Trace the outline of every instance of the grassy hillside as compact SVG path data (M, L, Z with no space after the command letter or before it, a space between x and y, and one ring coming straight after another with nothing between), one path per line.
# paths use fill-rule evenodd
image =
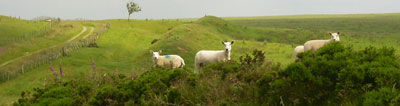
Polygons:
M229 22L216 17L211 16L207 16L200 19L196 22L192 23L188 23L181 26L176 27L166 34L166 36L156 43L149 49L156 50L163 49L165 54L176 54L181 55L184 59L189 68L194 68L194 56L198 50L219 50L223 49L223 45L219 42L224 41L229 41L234 40L235 42L232 47L232 59L238 60L240 56L250 52L255 49L266 51L270 57L266 57L276 62L280 62L284 64L288 64L291 60L291 49L290 45L276 43L260 42L253 40L246 39L240 38L240 36L249 35L253 35L257 36L257 32L247 30L237 25L233 24ZM151 63L151 59L147 59L147 63Z
M19 74L13 74L16 73L22 74L20 70L23 67L24 71L27 72L31 71L33 65L37 65L44 64L41 60L38 64L35 60L42 59L44 54L45 55L54 51L61 51L62 47L70 41L72 42L76 41L80 41L85 36L93 34L99 32L96 30L101 30L103 22L99 22L93 23L89 21L62 21L62 22L47 31L47 32L40 36L31 38L27 40L19 42L11 43L2 46L4 51L0 53L0 64L2 64L11 61L11 62L1 67L0 68L0 72L2 76L3 81L8 78L4 76L7 73L12 73L10 80ZM33 64L27 64L32 62L36 62ZM87 30L83 30L85 26ZM18 72L14 72L15 69ZM25 66L22 66L23 63ZM36 76L31 76L34 77Z
M31 32L39 30L43 28L47 25L49 24L49 22L39 21L33 21L25 20L14 18L9 17L0 15L0 41L1 41L13 38L13 37L24 36L24 34L31 33Z
M79 23L69 22L63 22L58 26L56 26L52 29L51 29L42 36L40 37L35 37L25 41L15 42L16 43L11 43L4 45L1 47L2 51L0 53L0 57L3 57L0 59L0 63L2 63L11 59L21 56L25 55L27 53L33 52L40 49L50 47L54 45L56 45L65 41L69 39L80 32L82 29L82 25L79 25Z
M169 69L155 68L140 75L132 77L112 72L105 74L100 73L89 75L85 78L70 81L66 81L59 77L53 75L45 87L38 88L31 92L24 92L16 104L21 105L122 105L240 105L271 105L275 106L280 105L343 105L347 106L362 105L370 106L379 105L384 105L397 106L400 102L400 87L395 86L400 80L399 76L400 62L396 56L393 48L379 48L369 47L359 51L356 51L351 48L343 46L340 42L335 42L327 45L316 52L307 52L300 55L301 59L299 62L292 63L287 67L282 69L275 65L271 65L264 57L264 53L260 51L254 51L252 55L247 55L245 60L237 61L232 61L209 65L201 72L197 74L190 69L185 68L181 69ZM55 80L56 77L63 81Z
M58 68L61 62L66 75L70 79L77 79L86 77L86 72L91 71L91 58L94 58L97 66L97 71L101 72L113 70L117 68L123 72L128 73L135 68L131 65L138 53L144 53L142 52L148 53L147 50L143 50L150 46L150 42L154 39L153 37L159 36L171 26L178 24L173 22L169 23L164 23L160 21L145 22L139 21L132 21L128 25L126 20L109 20L113 26L97 41L99 48L81 48L78 52L74 52L66 57L54 61L54 67ZM10 103L13 101L15 101L21 91L32 89L34 87L42 86L46 80L50 80L51 73L48 73L49 71L48 65L43 65L38 68L25 73L19 76L19 77L3 83L0 85L2 90L0 93L1 103ZM14 88L20 88L18 89L12 89Z
M310 15L288 16L280 16L258 17L242 17L224 18L226 19L231 21L231 22L250 27L257 27L261 29L284 29L293 30L289 33L282 33L278 36L285 36L281 39L302 39L302 42L292 42L296 44L301 44L310 39L328 39L330 36L326 33L331 32L342 32L341 38L341 42L347 45L353 45L355 49L365 48L370 45L377 46L390 46L400 50L400 44L399 40L400 36L400 20L398 20L400 17L400 13L391 13L389 14L365 14L343 15ZM311 35L313 37L306 38ZM275 40L279 42L279 40ZM308 32L310 33L303 33Z
M61 62L67 76L66 79L78 79L86 76L86 73L91 71L91 59L94 58L96 65L96 71L103 73L118 70L122 73L128 74L134 72L138 75L150 69L152 65L151 55L148 50L164 50L163 54L176 54L180 55L184 58L188 68L193 68L194 54L200 49L215 50L222 49L223 45L219 43L224 40L235 40L233 47L232 54L233 59L238 60L239 56L252 51L254 49L258 49L265 50L270 56L271 60L280 62L287 64L292 61L291 54L291 46L283 44L262 42L258 42L251 40L240 40L233 38L229 31L236 28L229 28L215 29L219 24L204 21L211 20L216 20L220 23L234 25L228 22L215 17L206 17L194 22L183 22L172 20L160 20L154 21L136 20L128 22L125 20L107 20L102 22L111 22L111 27L97 42L100 48L84 48L65 57L54 61L55 67L58 67ZM0 86L7 86L0 89L0 96L5 98L1 100L11 101L16 99L21 91L28 90L41 85L50 75L48 65L44 65L40 67L24 74L17 78L1 84ZM159 40L153 44L150 43L155 39ZM11 89L17 87L21 89Z
M310 39L328 39L329 37L327 33L333 31L339 31L343 33L341 36L341 44L348 46L354 45L353 49L362 49L368 45L381 46L392 46L397 49L399 48L396 38L396 31L391 29L380 28L376 27L385 24L389 24L390 19L400 17L400 15L395 14L386 14L382 15L360 15L296 16L264 17L234 18L226 18L228 21L212 16L207 16L195 21L161 20L133 20L128 22L127 20L111 20L95 21L91 23L103 23L107 22L111 23L111 28L105 33L100 38L97 42L100 48L83 48L64 57L53 62L55 68L59 68L61 63L66 76L61 80L83 79L91 76L92 72L91 64L92 58L95 62L96 66L96 72L101 75L114 72L116 69L121 74L130 75L133 71L136 77L151 70L152 62L149 50L163 50L163 54L177 54L184 58L186 63L185 70L192 70L195 53L200 50L216 50L223 49L223 45L220 42L224 40L234 40L235 42L232 48L232 59L238 61L239 57L251 52L255 49L265 51L266 59L275 63L281 63L282 66L277 65L272 67L285 67L294 61L292 55L293 46L299 45ZM0 103L9 104L14 101L20 96L20 92L28 90L46 85L48 81L53 79L53 75L49 69L49 65L41 65L41 66L9 81L0 84ZM353 25L358 23L362 26L368 25L379 29L370 28L370 30L356 29ZM394 29L397 21L391 23ZM388 15L393 18L387 18Z

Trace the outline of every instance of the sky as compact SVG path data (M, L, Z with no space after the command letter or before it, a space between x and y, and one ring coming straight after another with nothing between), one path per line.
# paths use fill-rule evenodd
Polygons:
M315 14L354 14L377 13L391 13L400 12L400 0L133 0L136 2L142 7L142 11L138 13L135 13L130 17L138 19L163 19L186 18L197 18L206 15L212 15L222 17L253 16L265 16L288 15ZM129 17L126 7L126 3L130 0L0 0L0 15L19 17L26 19L32 19L39 16L59 17L63 19L91 19L95 20L104 19L121 19Z

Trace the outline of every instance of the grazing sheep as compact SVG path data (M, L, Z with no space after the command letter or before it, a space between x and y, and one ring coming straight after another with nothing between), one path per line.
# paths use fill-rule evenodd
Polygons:
M197 73L199 72L198 68L210 63L220 62L224 62L228 60L229 62L230 58L231 50L231 46L234 42L235 41L227 42L222 42L224 41L220 42L225 46L225 50L214 51L206 50L202 50L196 53L195 60L195 72Z
M297 46L294 50L293 52L293 56L294 56L296 61L299 59L297 55L300 53L304 52L304 46L303 45L299 45L301 46Z
M327 40L313 40L307 41L304 45L304 51L306 51L310 50L315 51L322 47L326 44L331 43L329 42L340 41L339 34L341 33L339 32L335 33L329 33L332 37L331 39Z
M180 56L176 55L166 55L160 56L160 55L162 51L163 50L159 50L159 52L155 52L152 50L150 50L150 52L153 56L153 59L154 67L158 66L162 67L173 68L183 68L184 64L185 65L184 61Z

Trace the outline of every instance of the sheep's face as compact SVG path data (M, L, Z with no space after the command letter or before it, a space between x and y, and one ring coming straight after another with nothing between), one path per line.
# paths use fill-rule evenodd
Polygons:
M335 41L340 41L340 37L339 36L340 32L336 32L338 33L329 33Z
M159 57L162 51L160 50L157 52L155 52L151 50L150 53L151 53L154 60L157 60Z
M222 41L221 43L225 46L225 50L226 52L230 52L231 50L231 46L234 42L235 41L227 42Z

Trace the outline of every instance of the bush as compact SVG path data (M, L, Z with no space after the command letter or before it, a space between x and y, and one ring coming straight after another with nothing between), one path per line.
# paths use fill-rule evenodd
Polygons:
M287 104L292 105L339 105L349 101L352 103L359 104L364 102L362 101L370 101L373 99L363 99L364 97L359 95L365 95L369 98L373 97L377 98L381 96L375 94L379 94L384 95L383 92L368 92L372 90L377 90L392 86L400 81L399 72L399 65L397 57L393 48L384 47L379 49L373 47L369 47L361 51L354 51L350 48L346 48L337 42L326 45L316 52L306 52L302 54L302 58L299 62L290 64L285 70L279 72L279 76L274 80L266 79L271 77L270 75L261 80L259 80L270 84L259 84L259 86L269 88L270 92L275 92L264 96L273 95L281 95L284 99L281 101L279 97L275 96L273 101L276 104L283 101ZM396 95L388 96L386 100L390 99L394 99ZM369 104L372 102L367 102L363 104ZM393 89L397 90L399 88L395 87ZM388 100L383 102L387 104ZM264 93L266 90L261 89Z
M151 44L153 44L157 42L159 40L157 39L153 39L151 42Z
M391 105L394 106L399 105L399 101L397 99L397 101L395 100L396 96L399 96L400 92L392 88L388 88L386 87L384 88L380 88L380 89L376 91L376 90L368 92L365 94L365 98L363 104L365 106L387 106Z

